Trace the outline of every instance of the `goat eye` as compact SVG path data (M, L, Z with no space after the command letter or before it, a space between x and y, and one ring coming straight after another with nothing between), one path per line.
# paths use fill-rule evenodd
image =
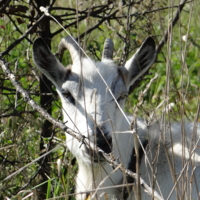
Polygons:
M71 93L68 91L67 92L63 92L62 94L68 101L74 105L75 105L75 100Z
M68 98L71 94L68 92L62 92L62 95L66 98Z
M128 96L128 94L126 93L122 93L118 99L118 101L126 99Z

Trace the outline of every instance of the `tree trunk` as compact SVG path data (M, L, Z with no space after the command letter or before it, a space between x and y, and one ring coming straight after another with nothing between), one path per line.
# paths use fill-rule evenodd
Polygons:
M40 168L39 172L40 178L40 182L42 185L38 188L39 199L46 199L47 185L48 185L47 181L50 174L50 164L49 164L51 159L50 155L47 155L47 156L40 160L39 165L40 163ZM51 123L47 120L44 120L43 126L42 127L41 136L40 149L41 155L47 152L50 148L50 142L48 146L44 146L44 142L43 138L48 138L52 137L53 132L53 128ZM50 21L48 17L44 20L43 20L39 26L40 30L39 34L45 41L47 45L51 48L51 38L50 25ZM52 111L52 96L50 95L41 95L40 100L41 107L45 109L50 115ZM45 93L50 93L52 88L52 83L42 74L40 77L40 91L42 94ZM46 7L50 5L50 0L35 0L36 3L38 7L42 6ZM43 14L42 12L41 15Z

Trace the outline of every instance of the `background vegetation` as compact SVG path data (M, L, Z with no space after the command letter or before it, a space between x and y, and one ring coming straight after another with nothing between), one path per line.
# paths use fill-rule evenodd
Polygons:
M170 25L180 4L179 0L139 0L117 1L109 0L105 1L93 0L82 1L46 0L0 0L0 58L9 64L9 68L15 75L18 81L29 93L34 100L44 108L55 118L61 120L61 106L53 86L36 70L32 58L32 43L38 36L42 36L54 52L56 52L59 41L68 34L52 18L44 16L38 7L42 6L49 7L49 11L66 29L73 36L77 39L88 55L96 60L100 59L105 38L112 38L115 45L114 61L122 65L133 54L147 36L152 35L158 45L166 31L170 29ZM0 199L56 199L73 199L74 187L74 176L77 169L75 160L67 150L64 143L65 139L63 132L51 124L25 102L23 98L0 68ZM161 50L155 63L139 85L130 96L127 102L126 111L149 119L152 115L157 117L163 114L170 120L183 119L189 121L198 119L199 92L200 38L200 6L198 0L186 0L179 20L168 36L164 46ZM137 98L157 72L158 76L142 97L142 101ZM66 53L64 62L67 66L70 62L70 57Z

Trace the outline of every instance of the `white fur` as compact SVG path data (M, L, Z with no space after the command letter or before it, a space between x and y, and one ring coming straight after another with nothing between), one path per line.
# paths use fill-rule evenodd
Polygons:
M200 125L198 124L197 132L195 129L193 123L183 123L185 124L176 123L168 124L165 126L160 122L158 122L145 129L149 140L149 145L146 149L147 157L143 157L140 166L140 173L145 182L151 186L162 196L166 199L177 199L177 195L179 199L199 199L200 197L199 191L200 185L200 150L198 147L200 144L199 140L200 134L200 130L199 132ZM142 188L142 199L151 199ZM174 174L175 179L173 180L170 170L170 164ZM174 186L175 181L177 185L171 196L169 196ZM167 126L167 130L163 128ZM163 133L166 131L164 135Z
M117 159L127 168L130 161L134 143L133 136L130 131L130 124L126 119L107 88L111 89L121 108L124 108L125 100L123 98L124 94L128 93L130 87L149 67L153 62L155 58L155 45L151 38L145 41L142 46L132 58L126 63L125 67L118 68L112 60L105 59L101 62L95 62L85 58L76 59L71 67L71 71L67 80L66 77L67 70L55 58L41 40L34 42L34 61L39 68L55 85L62 102L63 115L63 119L67 126L85 136L95 143L98 136L95 131L98 125L102 128L102 132L107 138L112 137L112 152ZM142 143L148 139L148 144L144 155L141 160L140 167L140 173L142 178L164 198L177 199L198 199L200 186L200 151L198 146L200 146L199 137L200 136L199 125L195 131L193 123L184 123L186 124L175 123L163 125L161 121L147 126L143 120L136 119L135 129ZM97 162L94 162L95 157L90 156L86 147L75 139L66 133L66 142L69 149L77 160L79 169L76 180L76 200L86 200L87 192L94 191L89 194L95 199L122 199L122 192L124 187L120 188L112 187L125 183L127 178L119 169L113 169L109 163L101 159ZM141 187L142 199L152 199ZM46 64L42 57L45 53L48 58ZM177 185L170 196L169 195L177 181ZM129 195L129 199L134 199L134 193ZM65 92L70 92L70 96L65 97ZM75 99L75 105L71 102L74 102L69 99ZM170 167L172 169L173 177L171 174ZM128 117L131 123L132 118ZM145 61L140 63L140 59ZM104 80L99 76L99 72Z

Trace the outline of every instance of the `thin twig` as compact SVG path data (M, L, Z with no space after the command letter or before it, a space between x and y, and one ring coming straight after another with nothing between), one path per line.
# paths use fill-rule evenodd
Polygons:
M1 9L0 10L0 14L2 11L3 13L5 9L9 4L12 0L7 0L5 3L5 4L4 3L5 2L2 2L0 3ZM3 5L3 6L1 5L3 4L5 5Z
M175 25L179 19L180 17L181 11L182 11L184 6L187 2L187 0L182 0L179 5L174 18L170 24L163 37L159 43L159 45L158 45L156 50L157 54L157 56L160 52L165 43L167 42L169 33L173 30L172 29Z
M29 28L20 38L16 40L4 51L0 53L0 58L9 53L10 49L11 50L17 45L25 38L27 37L30 32L31 34L31 32L34 28L38 26L38 24L47 16L43 15L34 23L34 25Z

